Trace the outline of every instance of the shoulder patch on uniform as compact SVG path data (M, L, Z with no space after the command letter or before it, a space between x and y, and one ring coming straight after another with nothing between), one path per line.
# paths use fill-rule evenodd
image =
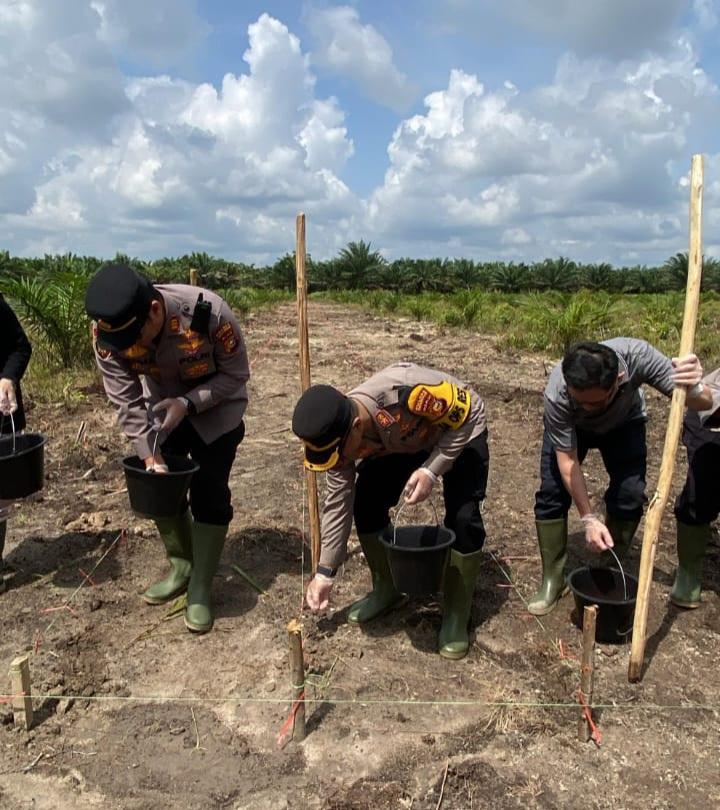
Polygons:
M169 331L176 334L180 332L180 322L178 316L172 316L169 320Z
M223 345L225 352L229 354L235 351L238 347L239 341L231 323L225 322L214 332L214 341L219 342Z
M444 381L435 385L417 385L412 388L408 396L407 405L411 412L427 419L432 422L444 424L453 429L461 427L467 419L470 409L470 392L451 382Z
M93 349L96 354L101 360L105 360L111 357L112 353L109 349L102 348L98 345L97 340L98 331L97 324L93 321L91 330Z

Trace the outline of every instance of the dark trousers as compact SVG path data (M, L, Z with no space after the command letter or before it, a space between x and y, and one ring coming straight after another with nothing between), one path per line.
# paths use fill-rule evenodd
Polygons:
M604 498L608 515L620 520L636 520L641 517L645 500L647 447L646 442L646 427L644 421L634 420L620 426L605 434L594 434L580 429L576 429L578 458L581 464L590 449L595 448L599 450L610 479ZM561 478L555 451L545 430L542 444L540 470L541 483L535 497L535 516L537 520L551 520L566 517L573 501Z
M445 507L445 526L455 532L456 539L453 547L460 553L471 553L482 548L486 534L479 506L486 496L489 465L489 452L486 432L468 443L455 461L451 469L443 475L443 492ZM396 504L410 475L427 460L430 452L424 451L413 454L396 454L367 459L358 465L354 508L354 516L357 532L362 534L379 531L389 524L389 509Z
M720 433L715 433L701 426L697 413L688 410L684 420L682 440L687 449L688 469L684 488L676 500L675 509L676 518L683 523L690 525L705 525L715 520L720 512Z
M181 456L189 455L199 465L199 469L192 477L189 494L190 505L195 521L215 525L225 526L229 524L233 515L230 490L228 484L229 475L236 455L237 448L243 439L245 430L243 421L233 429L209 444L205 444L188 419L184 419L163 444L161 449L163 454Z

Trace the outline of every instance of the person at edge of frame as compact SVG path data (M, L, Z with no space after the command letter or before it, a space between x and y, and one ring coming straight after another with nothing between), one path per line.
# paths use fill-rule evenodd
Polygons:
M472 388L450 374L409 363L396 363L375 374L345 395L329 385L313 385L304 392L295 406L291 429L304 443L304 465L314 471L327 471L327 486L322 521L321 553L317 572L307 587L306 600L312 611L327 607L337 569L343 563L353 520L372 578L372 592L349 608L348 621L355 624L367 623L399 604L405 597L396 590L380 535L389 524L389 510L403 494L405 504L416 504L428 498L442 476L446 526L456 533L443 583L443 618L439 638L439 654L452 660L466 656L469 647L468 630L473 594L481 563L481 551L486 535L480 508L486 494L489 460L484 402Z
M242 332L232 311L222 298L209 290L182 284L154 284L127 265L118 261L104 265L91 280L86 295L86 310L92 321L94 353L108 398L118 409L119 423L147 468L161 474L168 471L165 455L190 456L200 467L191 479L188 507L180 517L154 520L171 564L168 575L145 590L143 597L148 604L164 604L187 590L186 627L195 633L211 631L214 620L211 599L211 584L218 567L233 510L228 482L230 471L245 430L243 419L248 400L249 365Z
M0 435L24 430L26 423L20 381L28 366L32 351L31 345L13 310L0 293ZM5 545L10 501L0 499L0 594L7 588L3 574L4 566L2 559Z
M548 614L566 590L564 574L568 534L567 520L571 502L576 505L585 530L585 540L590 550L599 553L611 548L621 559L629 549L646 501L646 427L647 415L642 384L648 384L669 398L677 385L687 387L687 407L696 410L710 407L710 391L702 382L702 367L694 353L671 360L645 341L626 337L618 337L601 342L579 342L569 347L562 361L551 372L544 394L544 431L540 464L541 483L535 497L535 518L542 565L542 585L527 605L531 614L540 615ZM605 519L592 509L581 465L590 448L599 449L610 482L605 493Z
M687 410L684 418L682 439L687 451L688 467L684 486L675 503L676 531L676 540L678 563L670 596L671 602L679 607L690 609L699 607L701 603L701 585L702 563L711 535L711 524L720 513L720 367L703 378L703 383L712 395L711 407L699 412Z

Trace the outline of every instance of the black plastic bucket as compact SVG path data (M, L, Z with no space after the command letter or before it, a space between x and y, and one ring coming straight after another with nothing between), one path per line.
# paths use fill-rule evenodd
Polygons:
M426 595L437 593L441 588L450 547L455 542L455 535L453 531L441 525L412 525L400 527L387 527L381 534L381 541L385 547L394 584L399 592L414 596Z
M44 484L44 447L46 439L43 435L36 433L24 433L0 436L0 499L8 500L26 497L42 489Z
M605 643L624 643L631 638L638 585L638 579L626 573L627 599L624 592L622 573L616 568L583 567L572 572L568 578L568 584L573 593L576 607L573 618L576 625L582 629L584 607L596 604L598 608L596 620L596 640Z
M137 516L147 518L175 517L183 513L186 507L186 498L192 475L200 468L195 462L185 457L163 457L169 469L169 473L157 473L147 470L143 460L136 456L124 458L123 464L131 508Z

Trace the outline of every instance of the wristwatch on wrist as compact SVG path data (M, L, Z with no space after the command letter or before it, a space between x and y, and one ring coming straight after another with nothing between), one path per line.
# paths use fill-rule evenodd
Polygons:
M181 396L177 398L182 402L183 402L186 408L187 415L194 415L197 413L196 408L192 400L185 396Z
M329 578L334 578L335 574L336 576L337 569L322 565L318 565L316 569L316 573L321 574Z

